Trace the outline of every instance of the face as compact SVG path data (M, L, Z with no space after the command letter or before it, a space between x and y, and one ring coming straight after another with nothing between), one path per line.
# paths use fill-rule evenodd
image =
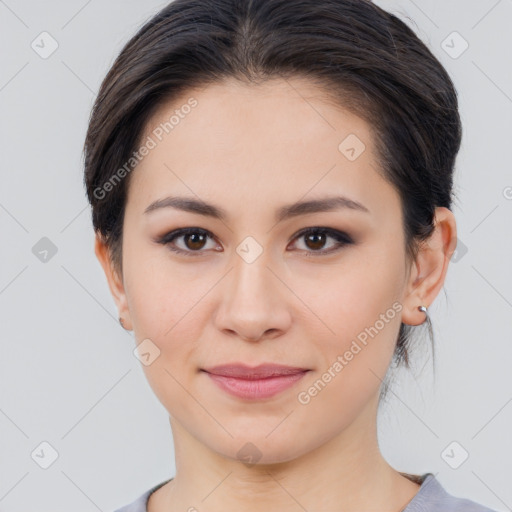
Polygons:
M239 458L239 449L257 452L261 463L291 460L372 419L381 384L392 357L400 323L409 308L412 276L405 254L400 199L394 188L379 175L374 141L367 122L328 101L319 88L298 79L250 86L228 81L192 91L160 109L148 125L142 140L156 142L131 175L124 222L123 275L115 296L126 326L133 329L137 343L145 342L148 365L142 365L149 383L174 422L210 450L232 459ZM308 369L299 379L273 396L245 398L227 392L203 369L227 363L243 363L249 366L271 363ZM165 202L168 197L187 199L216 207L193 212ZM312 202L309 208L287 208L299 202ZM315 202L343 197L328 207ZM177 112L172 129L161 128ZM420 313L409 318L420 324L425 317ZM221 219L211 213L216 209L224 215ZM414 308L424 303L415 298Z

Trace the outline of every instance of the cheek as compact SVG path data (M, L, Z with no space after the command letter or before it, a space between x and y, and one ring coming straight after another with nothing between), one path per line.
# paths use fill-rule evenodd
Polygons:
M185 410L190 407L190 395L185 391L193 380L199 364L197 340L201 339L201 323L197 321L203 305L200 300L204 292L183 279L176 279L172 274L154 262L144 266L142 255L138 262L135 257L127 267L125 286L137 345L145 340L150 339L151 364L142 364L143 371L155 395L168 411Z
M322 319L334 333L327 329L323 324L319 324L315 343L317 351L321 356L322 363L301 388L302 395L297 396L299 405L308 417L320 417L329 427L327 437L351 424L369 404L373 408L374 402L391 361L400 324L400 302L394 301L393 287L380 286L371 286L368 280L363 284L354 277L354 281L345 280L345 288L336 287L326 293L331 299L319 298L316 306L322 306L321 311L325 313ZM370 276L366 274L365 279L369 280Z
M160 352L160 361L167 366L175 367L186 359L191 354L193 355L203 327L199 319L207 317L205 313L201 313L203 305L198 289L194 292L191 286L178 286L175 281L168 286L161 280L157 280L154 284L148 279L131 288L130 313L132 317L135 337L139 344L143 339L149 338L158 348Z
M319 368L320 374L327 372L324 379L330 383L325 387L330 389L325 395L326 400L332 392L331 398L347 404L354 403L362 404L366 398L378 389L391 361L400 325L401 311L399 282L401 269L399 265L393 265L394 255L389 251L379 251L379 257L363 257L352 260L350 265L340 266L328 276L317 277L316 284L322 283L321 289L314 293L306 294L307 286L302 286L298 292L319 318L318 322L311 314L315 326L317 351L322 355L323 368Z
M179 267L173 267L166 256L165 251L151 247L144 248L144 243L140 243L141 247L131 247L128 243L126 248L125 289L137 339L150 338L163 342L166 338L171 338L182 322L186 324L194 307L200 299L200 294L196 286L192 285L186 273L181 271Z
M137 345L147 339L153 353L150 364L141 364L147 380L162 405L169 411L181 410L190 406L190 397L185 390L194 379L197 368L200 364L197 343L201 338L200 332L202 327L197 320L204 305L200 300L202 293L185 279L172 277L177 273L171 273L153 260L149 265L149 259L144 260L144 256L140 255L127 265L125 286Z
M381 258L354 258L349 262L325 269L308 279L302 278L296 281L294 291L310 309L313 323L326 334L330 333L335 345L338 349L343 348L359 335L363 342L366 334L370 330L375 334L372 327L376 326L380 338L388 338L394 342L394 332L400 324L400 305L397 301L400 297L399 277L401 271L398 265L393 265L391 255L381 254Z

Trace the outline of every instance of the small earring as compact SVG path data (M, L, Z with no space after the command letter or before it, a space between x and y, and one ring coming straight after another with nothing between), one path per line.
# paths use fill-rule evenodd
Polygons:
M426 317L422 324L427 320L429 319L427 309L427 307L423 305L419 306L418 305L418 310L424 313L425 313Z

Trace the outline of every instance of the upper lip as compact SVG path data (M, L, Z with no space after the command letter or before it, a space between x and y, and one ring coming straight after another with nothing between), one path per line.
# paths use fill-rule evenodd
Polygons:
M248 366L242 363L232 363L202 369L205 371L212 374L237 378L250 379L256 379L267 378L275 376L280 376L291 375L308 371L306 368L286 366L272 363L266 363L253 367Z

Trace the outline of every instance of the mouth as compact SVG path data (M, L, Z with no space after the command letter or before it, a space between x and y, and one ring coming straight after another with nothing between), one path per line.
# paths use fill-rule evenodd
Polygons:
M310 369L299 367L286 366L269 363L264 364L254 367L250 367L241 363L235 363L233 364L221 365L206 369L201 369L219 388L233 396L244 399L253 400L269 398L280 393L289 388L304 377L304 376Z

